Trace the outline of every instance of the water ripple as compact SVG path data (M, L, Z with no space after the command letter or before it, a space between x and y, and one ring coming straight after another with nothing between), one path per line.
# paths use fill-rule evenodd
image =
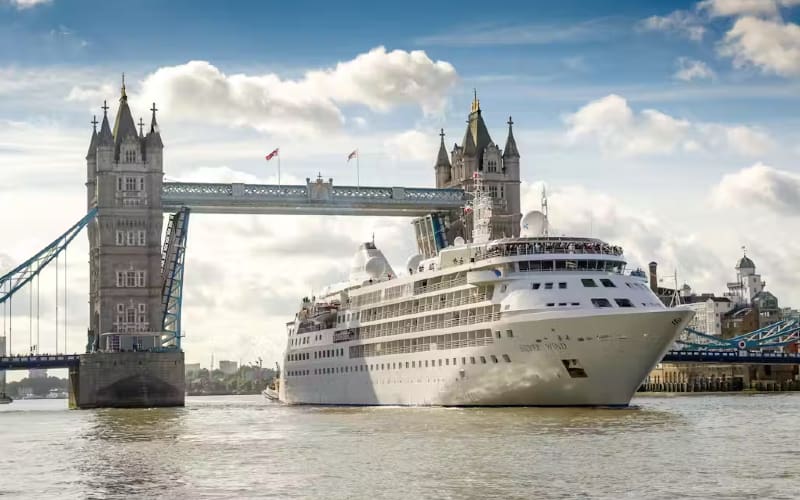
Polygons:
M257 397L190 398L185 409L68 411L62 401L20 401L0 409L0 496L35 499L57 495L61 498L386 498L689 499L728 498L733 499L796 498L793 460L799 451L793 429L800 402L800 393L762 396L731 395L715 397L640 398L629 409L557 409L351 408L289 407L268 403Z

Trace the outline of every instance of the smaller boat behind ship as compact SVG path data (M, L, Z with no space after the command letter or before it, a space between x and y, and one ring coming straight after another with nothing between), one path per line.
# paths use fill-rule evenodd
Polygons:
M274 377L272 380L262 392L262 395L267 399L271 401L279 401L280 373L280 369L278 364L276 362L276 372Z

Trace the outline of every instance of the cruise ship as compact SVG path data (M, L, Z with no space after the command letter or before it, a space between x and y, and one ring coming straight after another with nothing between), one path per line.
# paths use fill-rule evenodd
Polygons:
M330 287L318 296L304 298L294 320L287 324L288 340L278 392L280 401L289 404L439 406L627 406L641 382L662 357L692 316L691 310L665 307L637 271L628 274L622 248L594 238L549 236L546 211L534 211L523 217L520 237L489 239L492 201L477 179L473 201L472 242L459 237L428 259L418 255L410 257L402 274L395 272L374 241L363 243L354 256L348 282Z

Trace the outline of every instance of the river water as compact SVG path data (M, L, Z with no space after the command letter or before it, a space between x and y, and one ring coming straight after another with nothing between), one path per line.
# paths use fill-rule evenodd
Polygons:
M689 498L799 498L800 471L797 467L800 393L761 395L727 395L635 398L631 409L496 409L284 407L255 396L203 397L189 398L184 409L70 411L63 400L18 401L0 407L0 497L9 498L326 498L607 498L660 499Z

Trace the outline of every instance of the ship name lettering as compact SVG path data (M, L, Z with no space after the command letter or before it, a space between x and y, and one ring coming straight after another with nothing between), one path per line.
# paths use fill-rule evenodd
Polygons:
M532 352L541 351L541 346L536 344L522 344L524 345L520 345L520 348L521 352Z

